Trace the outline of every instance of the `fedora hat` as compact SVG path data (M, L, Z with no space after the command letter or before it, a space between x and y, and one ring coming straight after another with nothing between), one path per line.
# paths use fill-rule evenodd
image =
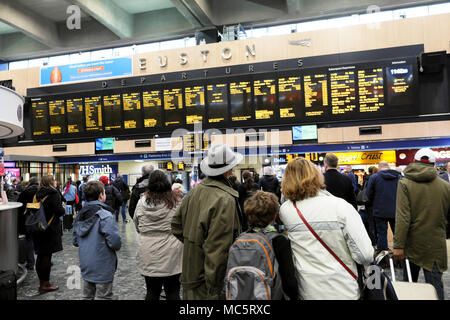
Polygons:
M217 145L213 145L208 151L208 156L202 160L200 164L200 168L203 173L208 176L218 176L228 171L234 167L241 162L244 156L241 153L233 152L229 146L225 144L219 144Z

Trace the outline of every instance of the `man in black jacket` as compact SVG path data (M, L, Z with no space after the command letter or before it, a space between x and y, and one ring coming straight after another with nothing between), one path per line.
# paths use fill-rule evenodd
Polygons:
M133 219L135 210L138 202L142 193L144 193L148 185L148 179L150 174L154 169L153 165L147 164L142 167L142 177L138 179L135 185L133 186L130 199L129 208L129 214L132 219Z
M353 183L350 177L340 174L337 169L338 159L336 155L332 154L326 154L324 161L325 174L324 174L326 189L328 191L335 196L341 198L345 200L352 205L357 209L356 197L354 192Z
M277 178L273 174L272 168L270 166L266 166L265 168L264 166L264 176L259 180L259 184L258 185L259 189L264 191L266 192L270 192L274 194L280 199L281 195L280 183L279 182Z
M109 206L113 211L111 212L117 212L116 218L116 222L118 222L118 210L119 206L122 202L122 197L120 192L114 185L109 182L109 178L107 176L103 176L99 178L99 181L103 183L104 184L105 196L106 194L105 204Z
M127 203L130 198L130 192L128 184L124 181L122 174L119 173L113 183L113 186L117 188L121 194L122 198L122 202L120 207L117 209L115 213L116 217L116 221L118 220L119 212L120 209L121 211L123 222L129 222L126 218L126 209Z
M26 267L30 270L34 269L35 261L33 240L31 235L26 231L25 224L25 212L27 203L32 203L33 199L36 194L38 190L39 184L39 180L35 177L31 177L28 185L20 194L17 201L24 205L18 208L18 235L25 235L25 244L27 256L27 260Z

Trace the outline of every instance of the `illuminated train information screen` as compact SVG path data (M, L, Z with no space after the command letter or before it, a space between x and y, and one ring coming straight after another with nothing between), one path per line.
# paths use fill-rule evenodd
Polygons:
M67 127L68 133L79 133L84 132L84 126L83 119L84 115L83 102L83 98L76 98L72 99L66 99L67 121Z
M117 129L121 129L122 127L121 99L121 94L112 94L114 95L103 96L103 111L104 127L106 131Z
M66 132L67 128L65 114L65 101L63 100L56 100L52 101L49 101L49 105L48 103L49 108L50 124L50 134L54 135L67 133Z
M124 118L123 122L124 126L124 129L135 129L142 128L142 117L140 112L141 108L140 93L137 92L133 93L123 93L123 110Z
M186 118L186 124L193 124L197 122L201 122L205 121L206 117L205 96L204 85L198 85L200 86L186 87L185 90Z
M161 90L154 90L152 91L143 91L143 101L144 123L144 127L148 128L155 127L160 127L162 124L162 105Z
M330 83L332 114L337 115L351 113L356 109L356 95L355 70L343 70L341 71L334 71L330 72Z
M93 97L89 97L85 98L85 115L86 131L99 131L103 130L102 106L102 96L95 96Z
M112 133L119 135L169 132L179 128L194 129L194 125L201 122L203 129L214 128L218 129L265 126L269 124L280 125L295 125L380 119L418 115L418 72L416 59L411 57L398 60L386 60L348 65L327 66L238 76L224 76L201 80L188 80L180 82L149 84L121 89L111 88L87 92L70 93L43 97L30 97L29 112L33 138L39 139L79 137L102 137Z
M183 94L181 88L177 88L173 89L164 89L164 103L165 125L170 126L179 125L183 124L184 115L183 114Z
M277 116L279 111L277 110L276 101L276 79L265 79L263 80L254 80L254 95L255 115L255 119L266 119L270 120Z

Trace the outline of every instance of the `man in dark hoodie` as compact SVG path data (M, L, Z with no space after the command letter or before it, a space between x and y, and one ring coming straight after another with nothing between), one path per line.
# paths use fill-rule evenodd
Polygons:
M133 219L135 210L138 202L140 198L141 194L145 192L148 185L148 181L150 173L151 173L154 169L153 165L147 164L142 167L142 177L138 179L135 185L133 186L130 199L129 208L129 214L132 219Z
M268 166L264 167L264 176L260 179L258 184L258 188L266 192L270 192L274 194L280 199L281 195L281 193L280 184L278 180L273 174L273 172L272 167Z
M74 246L79 247L79 257L81 273L84 281L83 286L83 300L94 300L95 297L100 300L109 300L113 299L112 286L115 272L117 268L117 259L116 252L121 248L121 239L117 225L114 218L114 210L104 203L106 199L105 189L103 183L96 181L90 181L84 185L83 190L87 203L78 214L75 220L74 224L72 240Z
M442 275L447 268L446 230L450 215L450 184L438 177L434 166L435 160L434 152L428 148L422 148L415 154L415 162L408 165L404 172L405 177L399 181L397 193L396 226L394 237L394 260L403 260L406 255L410 261L412 281L417 282L420 269L423 269L425 281L433 285L437 292L439 299L444 300ZM407 280L405 271L403 280Z
M23 203L22 207L18 208L18 235L25 235L26 242L27 260L26 266L28 270L34 269L35 262L34 251L34 247L32 237L33 236L26 231L25 222L25 212L27 204L33 202L33 199L36 194L38 190L39 184L39 180L35 177L31 177L28 185L20 194L18 198L18 202Z
M377 235L377 252L388 251L388 241L387 236L389 224L393 233L395 230L395 220L396 204L397 186L401 176L399 172L390 168L388 162L384 161L381 161L378 166L379 171L370 177L366 189L366 194L369 202L372 206L372 212L375 219Z

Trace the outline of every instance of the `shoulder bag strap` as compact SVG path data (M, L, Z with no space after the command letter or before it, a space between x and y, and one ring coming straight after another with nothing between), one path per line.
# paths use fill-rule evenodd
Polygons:
M300 211L297 207L295 202L294 201L294 206L299 216L303 222L315 237L330 254L338 261L353 278L354 278L357 282L358 278L350 269L328 246L320 237L309 224L304 217Z
M48 196L45 196L44 198L40 200L41 205L43 205ZM47 223L48 226L51 224L54 218L54 214L49 221Z

